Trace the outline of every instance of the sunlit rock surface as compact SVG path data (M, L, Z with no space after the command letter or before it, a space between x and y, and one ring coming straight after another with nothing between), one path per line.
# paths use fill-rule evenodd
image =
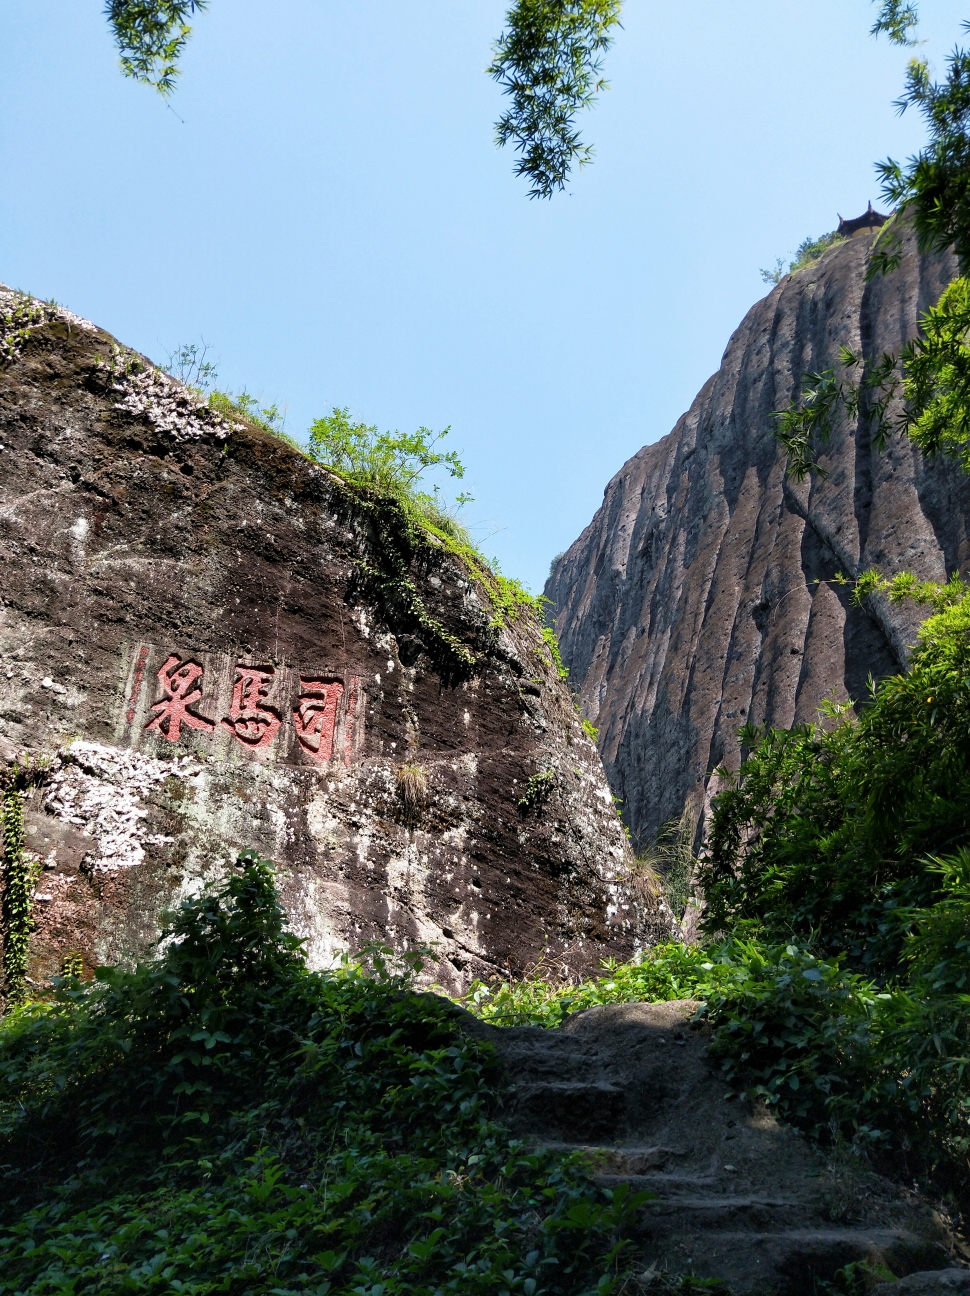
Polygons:
M481 584L442 544L415 551L395 577L412 581L428 618L420 625L396 585L376 582L383 516L275 436L213 414L202 401L85 320L0 293L0 527L4 556L0 593L0 749L8 762L24 749L51 765L27 806L28 846L44 864L36 890L30 975L41 982L78 952L86 967L138 955L155 939L160 912L226 870L240 848L253 847L279 864L282 897L315 966L374 940L401 948L432 944L442 959L430 976L449 987L538 962L584 972L664 927L663 915L635 904L626 878L631 855L594 747L585 734L531 612L499 625ZM401 765L421 767L409 801L401 796ZM433 620L453 646L443 655L426 631Z

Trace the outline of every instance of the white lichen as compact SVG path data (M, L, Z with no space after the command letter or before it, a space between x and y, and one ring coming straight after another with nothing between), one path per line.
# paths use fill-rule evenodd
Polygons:
M0 363L13 361L20 353L32 330L55 321L90 331L96 331L94 325L53 302L44 302L0 284Z
M173 840L160 834L148 835L145 831L148 812L142 801L169 777L185 778L198 774L200 766L189 756L165 762L130 750L116 748L93 742L77 741L59 754L50 778L44 807L62 821L73 824L95 840L96 848L91 866L94 870L111 871L136 866L144 862L146 845L166 843Z
M115 402L115 408L146 419L177 442L211 438L221 441L243 425L231 422L209 408L203 398L139 356L114 345L111 356L101 361L99 366L109 379L110 389L122 398ZM19 356L31 332L53 321L96 333L96 326L53 302L46 302L0 285L0 363L10 362Z
M242 430L243 424L232 423L210 408L203 397L135 354L114 345L112 355L100 361L99 368L108 377L110 390L122 398L114 402L115 409L147 420L156 428L178 442L210 438L220 441L226 440L233 431Z

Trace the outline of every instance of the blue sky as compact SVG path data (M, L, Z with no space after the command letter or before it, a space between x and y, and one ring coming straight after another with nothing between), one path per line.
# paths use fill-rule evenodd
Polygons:
M467 462L468 520L485 551L538 591L554 554L568 546L590 520L609 478L635 450L665 434L714 368L746 309L766 291L757 271L878 197L872 162L912 152L923 138L918 118L894 114L907 54L867 35L874 14L868 0L681 1L673 6L630 0L606 70L613 87L581 124L598 157L552 202L530 202L491 134L503 97L483 72L506 5L486 0L215 0L198 21L171 104L121 77L99 0L5 0L0 9L0 280L70 306L160 362L179 344L206 339L219 361L220 383L286 406L293 435L336 403L382 428L452 427L450 442ZM946 0L927 0L926 51L938 64L958 34L963 8Z

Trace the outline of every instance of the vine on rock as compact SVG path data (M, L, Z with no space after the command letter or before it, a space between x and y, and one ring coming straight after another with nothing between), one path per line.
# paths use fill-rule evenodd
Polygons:
M361 487L347 487L353 493L354 501L372 524L373 559L361 557L355 561L364 587L394 617L402 617L420 631L429 655L445 677L452 679L469 678L478 662L475 653L428 611L410 572L410 561L416 552L433 549L420 527L410 516L406 508L395 498Z
M25 847L24 800L31 790L42 782L46 775L46 765L30 762L29 757L17 762L0 777L2 800L0 804L0 824L2 828L4 873L3 919L3 953L2 964L4 997L9 1005L18 1002L25 997L30 935L33 929L33 893L40 867L36 857Z

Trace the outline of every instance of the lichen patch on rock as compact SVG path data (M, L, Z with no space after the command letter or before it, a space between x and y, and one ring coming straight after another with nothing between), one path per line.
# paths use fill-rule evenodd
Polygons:
M188 756L162 761L131 750L120 749L89 741L77 741L60 754L50 775L44 806L57 819L74 825L92 837L95 845L88 863L91 870L115 870L140 865L145 860L145 847L170 842L172 838L145 831L150 816L144 799L168 778L185 779L199 772L200 766Z
M186 387L136 354L114 346L110 357L100 362L100 367L109 380L110 391L122 398L113 402L116 410L147 420L158 430L180 443L210 437L221 442L244 425L231 422L208 407L204 398Z

